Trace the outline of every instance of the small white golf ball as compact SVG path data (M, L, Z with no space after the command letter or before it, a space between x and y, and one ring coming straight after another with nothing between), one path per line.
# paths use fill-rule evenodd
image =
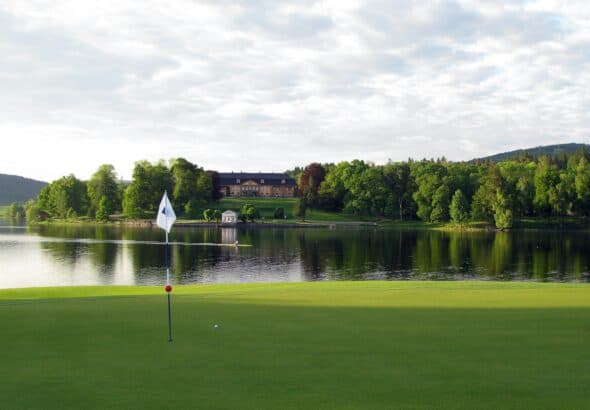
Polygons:
M217 327L220 325L216 324L214 326L215 328L219 328Z

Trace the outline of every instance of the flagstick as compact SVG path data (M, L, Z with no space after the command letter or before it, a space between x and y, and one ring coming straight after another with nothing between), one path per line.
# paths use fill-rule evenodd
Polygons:
M166 242L165 246L166 264L166 285L169 286L170 284L170 273L169 250L168 233L166 230ZM171 342L173 341L172 336L171 310L171 293L169 290L167 293L168 315L168 324L169 336L168 341Z
M165 239L165 252L166 274L166 283L165 290L167 294L168 314L168 341L172 342L171 302L171 297L172 287L170 281L170 266L169 243L168 235L172 224L174 224L176 217L174 211L165 191L159 206L156 222L157 226L165 230L166 234Z

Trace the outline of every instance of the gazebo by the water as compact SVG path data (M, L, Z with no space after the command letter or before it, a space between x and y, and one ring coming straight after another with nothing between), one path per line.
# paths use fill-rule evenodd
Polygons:
M228 210L222 213L222 224L236 224L238 220L238 215L235 211L229 210Z

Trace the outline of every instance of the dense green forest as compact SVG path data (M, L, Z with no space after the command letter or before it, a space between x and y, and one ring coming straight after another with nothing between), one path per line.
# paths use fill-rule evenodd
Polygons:
M298 178L300 193L299 215L304 215L308 208L400 219L419 219L429 222L441 222L452 221L461 225L469 220L487 221L499 228L510 228L515 218L535 216L539 217L562 216L587 216L590 212L590 168L588 151L582 150L571 154L561 153L554 156L543 156L532 159L526 155L507 161L496 163L490 161L478 163L450 162L443 159L399 162L377 165L358 160L333 164L310 164L305 168L290 171Z
M543 156L556 156L564 154L572 154L581 150L590 151L590 145L586 144L572 143L560 144L541 146L531 148L515 150L496 154L489 156L471 160L470 162L483 162L487 161L498 162L526 157L530 159L534 159Z
M299 200L295 210L297 216L304 217L309 209L401 220L418 219L428 222L452 222L461 225L469 221L485 221L499 228L510 228L514 220L523 217L553 217L574 216L587 217L590 213L590 155L586 150L569 153L561 152L556 155L535 157L524 154L514 159L496 163L491 161L473 163L448 161L444 159L396 162L379 165L360 160L346 161L335 164L314 163L286 172L297 178ZM128 184L119 183L114 168L110 165L102 165L88 181L82 181L71 175L60 178L42 189L36 201L31 201L23 206L13 205L8 209L9 216L25 215L30 222L49 218L68 219L82 216L103 221L118 213L131 218L153 218L163 191L168 191L173 204L178 213L190 218L202 218L202 206L218 200L215 179L217 173L208 171L182 158L178 158L167 162L162 161L155 163L140 161L135 164L132 181Z
M36 201L29 201L23 205L13 203L6 211L9 217L17 218L26 217L28 222L51 219L76 219L82 217L95 219L99 221L106 221L114 214L122 214L131 218L151 218L155 214L163 192L167 191L174 206L181 213L191 216L199 206L216 199L214 187L215 173L205 171L200 167L181 158L177 158L166 163L162 161L155 163L144 161L136 161L131 184L119 182L114 167L108 164L100 166L88 181L81 181L73 175L65 176L46 185L40 192Z
M7 205L14 202L23 202L37 197L39 191L48 183L14 175L0 174L0 205Z

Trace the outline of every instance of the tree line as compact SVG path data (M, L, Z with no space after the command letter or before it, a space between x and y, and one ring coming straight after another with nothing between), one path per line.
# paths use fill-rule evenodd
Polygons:
M337 164L327 163L314 163L287 172L298 181L298 202L295 212L297 216L304 217L307 209L317 209L363 216L382 217L401 220L418 219L429 222L444 222L451 221L461 224L471 221L486 221L500 228L510 228L517 217L588 216L590 212L590 155L584 150L575 153L536 157L524 155L514 159L500 162L452 162L445 159L411 160L380 165L360 160L344 161ZM79 180L73 175L65 176L46 185L40 192L36 201L30 201L23 206L14 204L7 209L9 216L26 216L29 221L51 218L67 219L83 216L102 221L117 213L133 218L152 218L157 210L162 193L166 190L177 212L189 218L202 218L202 206L220 199L216 187L216 172L207 171L183 158L177 158L167 162L137 161L134 166L132 181L126 183L119 180L112 165L101 165L88 181ZM257 217L255 209L243 209L243 213L252 221ZM216 221L220 216L212 214L207 217Z
M151 218L157 210L163 192L167 191L174 207L189 217L198 217L197 213L202 205L217 199L215 188L216 173L208 172L183 158L176 158L167 163L163 161L152 163L144 160L136 162L134 167L132 181L128 183L119 180L113 166L108 164L101 165L88 181L83 181L70 174L54 181L42 188L36 200L27 202L23 205L14 204L9 207L7 213L9 217L26 216L28 221L44 220L49 218L70 219L83 216L102 221L108 220L110 215L120 213L132 218Z
M517 217L586 216L590 215L590 169L588 152L582 151L548 157L532 158L526 155L497 163L491 162L472 163L462 162L450 162L445 159L397 162L389 162L381 166L360 160L346 161L335 164L313 163L304 168L297 168L288 172L298 180L300 199L297 212L302 217L308 208L350 213L356 215L395 218L400 220L417 219L429 222L441 222L452 221L462 224L468 221L487 221L499 228L510 228Z

